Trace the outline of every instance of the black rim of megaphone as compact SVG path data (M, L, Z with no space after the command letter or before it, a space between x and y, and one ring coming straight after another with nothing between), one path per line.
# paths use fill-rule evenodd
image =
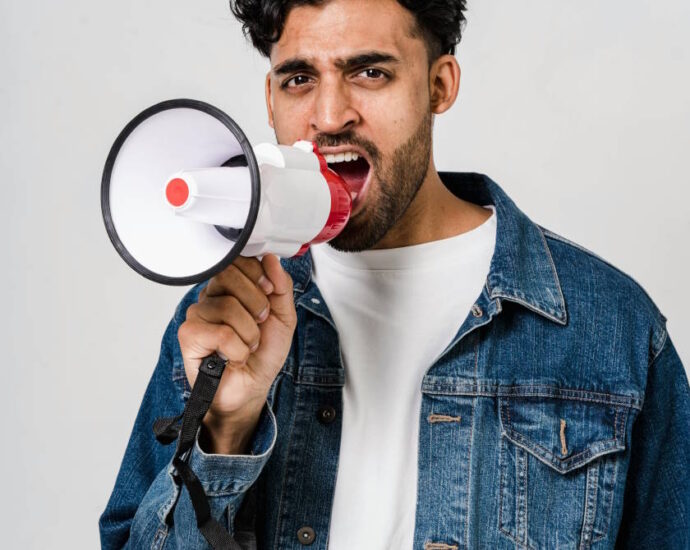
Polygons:
M129 122L118 136L111 149L106 161L101 186L101 202L102 214L108 235L116 250L128 265L141 275L153 281L168 285L187 285L201 282L215 275L230 265L243 249L248 241L257 219L260 200L260 172L251 146L245 134L232 118L219 109L205 102L189 99L174 99L161 102L146 109ZM190 108L209 114L224 124L237 139L247 160L252 189L250 205L247 221L236 242L224 258L209 269L194 275L179 277L166 276L150 270L137 261L128 251L120 239L113 223L110 207L110 179L115 161L123 144L136 127L153 115L174 108Z

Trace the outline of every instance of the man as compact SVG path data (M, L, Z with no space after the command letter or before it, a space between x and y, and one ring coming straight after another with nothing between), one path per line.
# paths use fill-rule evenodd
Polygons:
M160 359L144 398L110 502L99 523L104 548L208 548L197 525L191 500L170 462L173 448L158 445L150 428L156 418L180 414L202 358L217 350L230 361L188 461L207 494L212 517L244 547L357 549L408 548L431 550L470 548L690 548L690 487L686 470L690 454L690 402L687 378L665 327L665 318L635 281L591 253L530 221L494 182L478 174L439 174L434 167L431 143L433 117L448 110L457 98L460 70L452 52L462 33L464 1L344 0L243 0L231 4L255 45L271 60L265 88L269 120L280 144L312 139L357 195L350 223L336 239L295 260L239 258L232 267L186 294L165 334Z

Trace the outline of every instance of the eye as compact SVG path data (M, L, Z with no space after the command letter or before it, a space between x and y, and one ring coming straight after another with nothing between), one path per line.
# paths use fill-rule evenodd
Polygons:
M374 68L368 68L358 73L358 76L363 76L367 78L367 79L378 80L385 78L387 75L382 71L378 69Z
M294 88L302 86L310 82L310 77L303 75L297 75L292 77L286 81L280 86L283 88Z

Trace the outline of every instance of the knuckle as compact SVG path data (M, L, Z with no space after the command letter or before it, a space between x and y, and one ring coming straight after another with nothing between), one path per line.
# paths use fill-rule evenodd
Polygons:
M231 345L237 341L237 336L234 330L230 326L224 325L218 325L218 337L221 344L226 345Z
M226 296L224 299L224 307L228 309L232 313L237 313L242 306L238 298L234 296Z
M183 323L178 327L177 331L177 335L178 341L182 342L186 336L186 333L187 329L185 325L187 323Z
M213 295L216 289L220 286L220 282L219 275L216 275L209 279L208 284L204 287L203 291L204 297L208 297L209 294Z
M221 347L222 351L231 363L236 364L242 364L246 362L249 358L250 354L249 348L241 342L236 342L232 344L227 344Z
M198 317L199 304L197 303L193 303L187 308L186 313L186 319L190 319L193 318Z
M297 316L295 315L290 315L288 318L287 323L289 328L294 331L297 325Z
M260 340L261 335L261 331L256 323L253 323L251 329L250 339L252 340L253 344L258 344Z
M290 307L285 316L286 321L289 326L294 329L296 327L298 320L296 309L294 307Z
M234 264L240 265L244 267L252 268L256 268L257 265L260 265L260 262L256 258L252 257L248 257L238 256L233 263Z
M194 330L189 322L183 322L178 328L177 333L178 341L183 347L188 342L191 337L191 332Z
M224 283L232 282L236 279L239 272L238 267L232 263L224 270L219 274L223 279Z
M228 279L228 271L231 266L214 276L209 283L208 287L210 292L215 295L221 294L224 289L226 288Z

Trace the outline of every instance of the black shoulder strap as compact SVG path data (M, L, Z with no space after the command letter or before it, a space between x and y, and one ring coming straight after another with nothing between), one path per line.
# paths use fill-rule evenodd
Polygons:
M192 448L200 425L212 402L218 387L226 362L215 353L204 359L199 368L199 372L189 398L182 414L175 417L157 419L154 423L153 430L157 440L166 446L178 438L177 448L173 458L173 464L189 493L197 521L197 525L206 540L214 550L242 550L240 546L223 526L212 517L208 500L201 483L190 467L187 462L189 454L183 459L183 455ZM179 425L180 418L183 423Z

